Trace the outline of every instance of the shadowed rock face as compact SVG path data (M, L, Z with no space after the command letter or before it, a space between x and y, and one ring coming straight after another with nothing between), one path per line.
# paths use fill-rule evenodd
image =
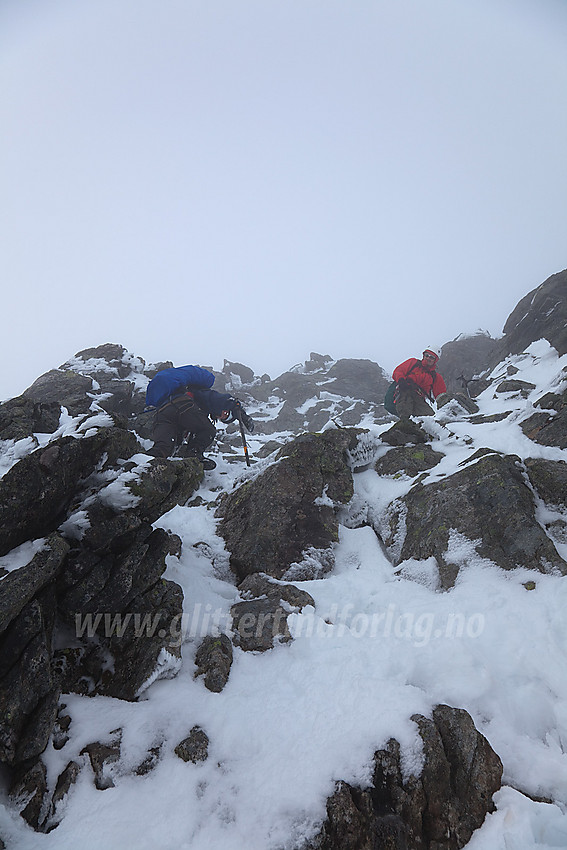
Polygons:
M356 444L356 430L344 429L303 435L282 449L279 455L280 461L257 478L225 497L218 511L220 517L219 532L224 538L231 555L231 565L240 580L253 573L262 572L280 579L292 564L301 560L302 554L308 548L325 549L338 540L338 525L334 503L343 504L349 501L353 493L352 474L347 462L347 450Z
M491 798L501 785L502 763L487 741L475 728L472 720L466 711L439 704L430 719L417 714L412 719L417 725L423 744L424 765L420 776L403 777L400 761L400 748L397 741L390 740L386 748L375 753L372 787L362 790L341 781L327 803L327 818L317 838L309 844L306 850L375 850L380 847L395 850L458 850L466 845L475 830L481 826L487 814L495 809Z
M38 551L29 563L11 572L0 581L0 761L15 768L40 756L53 730L61 691L104 694L132 700L161 667L174 669L180 650L172 626L182 615L183 594L175 583L162 580L166 556L173 549L169 534L150 525L167 510L189 498L202 480L203 470L194 459L175 463L151 461L139 467L127 460L141 449L134 434L120 428L106 427L85 435L62 437L22 458L0 480L0 551L4 554L24 541L37 540ZM125 502L115 504L104 495L110 479L117 480L124 474ZM146 616L161 627L140 635L135 624ZM79 622L90 616L95 629L83 628ZM75 527L72 516L82 516L82 528ZM139 469L134 477L123 470Z
M444 344L438 365L437 370L444 378L448 392L453 393L466 391L467 383L473 376L482 374L489 366L491 362L491 356L498 342L486 334L481 333L471 336L461 336L450 342ZM477 382L472 381L468 387L473 396ZM461 376L465 379L464 383Z
M87 394L93 392L92 378L78 374L71 370L59 370L52 370L41 376L23 393L23 397L34 402L64 404L70 414L74 416L88 411L93 400Z
M58 428L61 410L59 402L49 402L45 403L35 402L23 396L19 396L0 405L0 440L18 440L26 438L35 433L52 433Z
M504 337L499 341L492 354L491 365L495 365L506 356L510 354L517 354L525 350L531 343L540 339L547 339L560 355L567 353L567 269L553 275L521 299L508 318L504 327Z
M72 437L64 437L21 459L0 481L0 554L4 554L26 540L41 537L53 530L63 521L81 480L91 473L105 454L110 455L111 462L119 457L130 457L139 447L134 435L122 429L103 429L92 436L79 439Z
M556 394L548 394L536 405L542 408L542 412L537 412L521 423L521 427L525 434L536 443L548 446L556 446L560 448L567 448L567 390L560 395Z

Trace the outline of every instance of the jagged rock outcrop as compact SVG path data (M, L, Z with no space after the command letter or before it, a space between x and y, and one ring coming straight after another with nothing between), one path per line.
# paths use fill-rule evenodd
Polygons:
M380 440L392 446L404 446L410 444L424 444L430 439L429 435L425 432L419 424L410 419L400 419L393 424L389 429L381 434Z
M567 543L567 464L563 461L554 461L541 458L534 458L525 460L527 474L537 496L547 508L545 519L542 522L549 537L556 543L563 544Z
M393 503L382 523L384 541L396 565L409 558L423 560L433 555L439 564L442 587L447 588L453 586L460 564L452 553L449 541L456 532L473 543L476 552L504 569L524 568L567 574L567 566L536 519L532 493L526 483L518 458L482 450L471 457L463 469L440 481L429 484L417 483L407 495Z
M268 434L285 430L300 431L317 431L323 429L331 419L336 419L344 426L357 425L363 415L370 413L379 421L387 417L382 404L389 380L380 366L371 360L355 359L343 359L335 361L328 355L322 355L312 352L308 361L272 380L268 376L256 377L248 383L242 382L236 390L246 403L263 403L264 411L257 417L257 431ZM225 384L228 391L235 392L234 385ZM239 364L235 364L239 375L244 374Z
M45 404L62 404L72 416L87 412L92 404L92 398L88 396L93 392L93 383L92 378L79 374L73 370L61 368L57 370L51 370L38 378L22 395L33 402Z
M50 402L44 403L36 402L24 396L20 396L9 400L0 405L0 440L13 440L17 441L38 433L50 434L57 430L59 423L61 410L59 402Z
M525 434L535 442L548 446L556 446L560 448L567 448L567 390L560 395L555 393L548 393L537 402L535 406L540 407L542 412L537 412L523 421L520 426Z
M29 564L7 575L0 583L0 762L12 765L38 756L45 748L56 717L60 686L52 664L56 606L54 581L66 558L70 546L59 535L53 534Z
M491 365L495 366L509 354L517 354L525 350L531 343L540 339L547 339L560 355L567 353L567 269L553 275L521 299L508 318L504 327L504 336L498 342L491 356Z
M65 519L67 511L73 500L80 482L91 474L102 460L104 469L112 466L119 457L128 458L140 448L133 434L122 429L98 429L95 434L78 439L73 436L63 437L24 457L0 479L0 554L4 554L24 541L41 537L51 532Z
M183 593L177 584L162 579L166 556L176 549L176 541L151 523L174 505L186 502L202 480L202 466L193 459L173 463L140 457L140 446L134 434L117 426L100 427L100 416L80 420L73 434L55 439L17 460L0 481L0 552L4 555L23 542L35 540L36 554L28 563L9 572L0 582L0 762L12 770L12 797L22 801L22 814L36 829L52 817L58 798L47 804L44 766L40 757L51 735L65 743L59 728L59 698L61 690L104 694L132 700L155 678L175 672L179 663L179 624L182 614ZM73 779L71 767L58 785L58 796L64 796L67 779ZM32 426L37 421L32 414L28 420Z
M450 342L443 344L437 370L443 376L449 393L467 392L467 388L473 396L478 382L470 380L488 370L492 354L498 342L485 332L479 332L473 335L460 335Z
M372 414L377 421L387 418L382 403L389 381L382 368L372 360L352 359L333 360L330 356L312 352L308 361L273 380L268 375L256 376L247 365L225 360L220 373L206 365L215 376L214 388L221 392L228 392L240 398L245 406L263 406L263 410L256 418L257 433L273 433L285 430L298 432L319 430L328 425L330 419L338 419L343 426L356 425L365 414ZM144 412L146 383L158 370L174 365L169 361L148 364L141 358L131 354L121 345L108 343L82 350L60 367L43 374L20 397L32 406L60 405L74 416L96 409L101 409L123 419L123 426L133 430L143 439L151 439L152 413ZM225 431L225 442L238 441L238 428L232 424ZM8 411L0 404L0 427Z
M440 704L435 708L431 719L418 715L411 719L417 724L423 744L423 768L420 775L404 776L400 760L400 748L397 741L390 739L386 748L375 753L372 786L368 789L360 789L340 781L334 794L327 802L327 818L319 834L304 850L374 850L381 848L396 850L459 850L467 844L475 830L481 826L486 815L495 809L491 797L500 787L503 768L500 760L487 741L475 728L471 718L466 711Z
M353 495L352 473L348 464L347 450L356 445L357 430L353 429L337 429L318 434L305 434L285 446L279 453L279 461L254 480L243 485L225 497L217 512L220 517L219 532L224 538L231 554L230 559L232 568L240 580L253 573L262 572L279 580L293 564L301 561L304 552L308 549L325 550L338 540L338 524L335 505L347 503Z

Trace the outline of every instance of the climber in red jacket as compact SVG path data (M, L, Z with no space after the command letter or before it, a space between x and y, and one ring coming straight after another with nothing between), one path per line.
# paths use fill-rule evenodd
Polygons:
M397 382L394 397L394 401L397 413L400 418L406 418L412 416L420 416L433 415L434 411L425 399L433 400L447 391L444 379L435 370L441 353L439 349L432 346L423 351L422 359L411 358L396 367L393 373L393 379Z

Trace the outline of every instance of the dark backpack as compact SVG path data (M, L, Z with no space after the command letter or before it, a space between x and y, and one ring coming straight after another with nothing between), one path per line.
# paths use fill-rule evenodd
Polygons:
M397 415L397 413L394 401L394 395L397 383L396 381L392 381L388 387L383 403L386 411L394 415Z

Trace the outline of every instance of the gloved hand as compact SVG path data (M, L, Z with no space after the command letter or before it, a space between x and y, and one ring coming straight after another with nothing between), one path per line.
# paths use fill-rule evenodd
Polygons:
M246 412L242 406L239 400L235 400L234 410L234 414L235 418L239 420L247 429L251 434L254 430L254 422L250 416Z

